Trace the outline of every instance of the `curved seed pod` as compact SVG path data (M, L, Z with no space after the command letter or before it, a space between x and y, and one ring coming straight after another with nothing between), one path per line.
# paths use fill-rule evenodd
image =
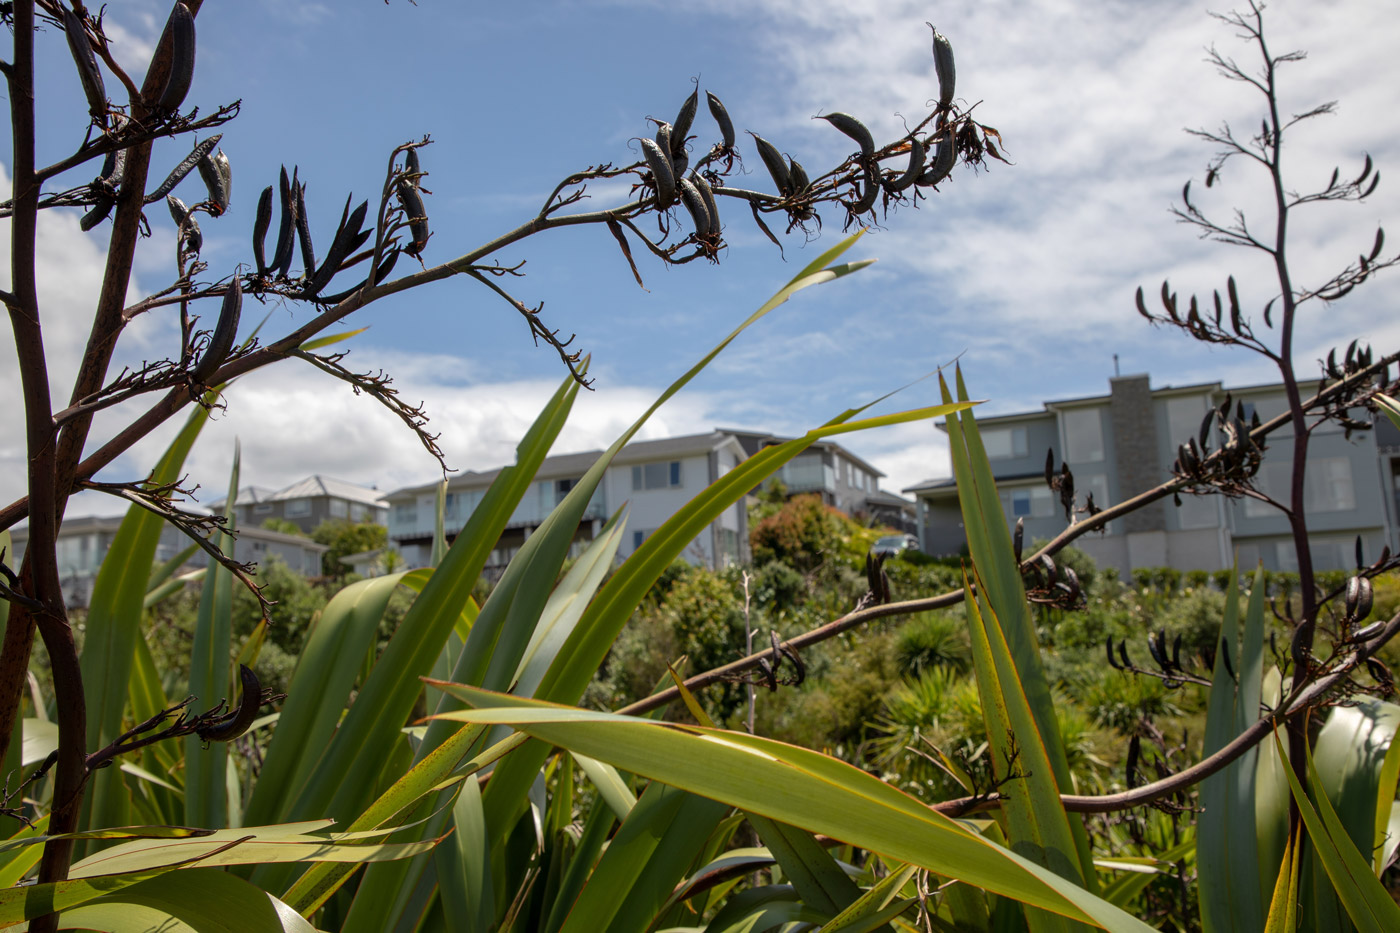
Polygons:
M191 215L180 229L181 247L181 253L189 255L196 255L202 250L202 232L195 218Z
M939 141L934 157L928 168L915 183L920 186L927 187L936 185L949 175L956 163L956 149L954 141L947 137Z
M1014 532L1013 541L1013 549L1015 560L1018 565L1021 563L1024 538L1024 518L1022 517L1017 520Z
M211 215L217 217L228 210L231 194L224 169L220 167L218 160L222 157L223 165L227 167L228 161L221 150L214 156L206 155L199 160L197 167L208 192L208 203Z
M231 198L232 188L232 175L230 162L226 154L221 149L216 152L214 158L214 162L221 178L225 189L229 198Z
M936 28L929 24L933 31L932 48L939 85L939 107L944 110L948 109L954 96L956 78L954 56L948 39L938 32Z
M1119 666L1115 659L1113 649L1113 638L1111 635L1106 638L1105 646L1107 661L1111 668L1118 669Z
M358 292L367 285L377 284L387 278L394 267L401 251L393 248L387 255L375 272L372 281L367 279L340 293L319 298L318 303L325 305L332 306L340 303Z
M221 134L216 134L195 146L188 156L179 163L156 189L145 196L143 203L150 204L167 196L215 147L221 139Z
M198 728L196 732L203 741L209 742L214 741L227 742L239 738L250 728L257 717L262 704L262 691L260 683L255 673L245 665L240 665L241 695L239 705L234 711L221 718L213 725Z
M785 197L791 196L794 190L793 183L788 165L776 147L765 139L750 131L760 155L779 191Z
M720 99L712 93L707 90L707 102L710 113L720 129L723 145L727 150L735 145L735 131L732 121Z
M189 222L190 216L188 208L181 199L172 195L167 197L166 201L172 219L178 228L182 228Z
M700 195L705 206L709 221L709 227L705 232L710 237L718 239L721 232L717 204L711 187L701 174L692 174L691 180Z
M291 265L295 236L295 196L293 184L289 179L284 167L282 165L279 182L280 219L278 239L270 266L270 271L277 276L285 276Z
M676 195L676 182L669 153L663 151L656 141L642 137L640 141L645 159L652 174L655 188L658 208L665 209L674 202Z
M698 81L696 88L683 104L673 124L670 153L674 156L684 151L686 141L697 110L698 98Z
M216 324L204 353L190 373L191 380L199 384L205 384L225 361L232 350L241 314L242 294L241 278L235 275L224 297Z
M851 214L856 215L872 210L875 204L881 189L878 178L873 169L867 166L864 175L863 189L859 198L853 202L842 202Z
M262 191L259 199L253 232L253 250L259 276L266 275L269 270L265 258L265 240L271 221L273 188L269 186Z
M704 199L697 188L689 178L682 178L679 183L680 196L683 204L691 216L696 234L703 237L708 235L712 223Z
M109 153L105 156L99 175L94 184L114 190L120 183L125 170L126 158L126 149L119 149Z
M367 214L368 202L364 201L350 213L351 198L348 196L342 220L325 260L312 278L307 288L308 293L314 295L329 283L354 248Z
M862 158L868 159L874 155L874 148L873 138L869 130L856 118L842 111L816 117L826 120L844 134L856 141L860 148Z
M1352 577L1347 580L1346 595L1346 608L1348 618L1353 621L1358 621L1365 618L1370 614L1373 604L1373 588L1371 580L1365 577Z
M115 199L105 194L99 194L96 198L93 206L80 220L80 229L85 232L89 231L105 220L115 206Z
M195 64L196 39L194 17L181 1L173 6L167 25L167 30L172 39L170 73L156 107L157 112L167 114L178 110L191 86Z
M688 168L689 164L689 157L687 152L683 148L672 156L672 164L673 176L677 178L682 177Z
M423 174L421 167L420 160L416 148L411 148L406 151L405 158L406 172L410 177L410 182L416 186L420 178Z
M296 198L296 224L297 232L303 264L303 277L309 277L314 274L317 266L312 240L309 228L309 219L306 208L304 196L306 187L304 183L297 186L295 194Z
M789 157L789 174L793 188L793 193L799 195L805 193L811 186L810 180L802 165Z
M421 254L430 235L425 204L418 188L401 178L396 188L396 194L409 222L412 241L405 249L408 254L415 257Z
M885 188L892 192L900 192L914 184L922 173L924 168L925 149L921 140L914 136L910 141L910 160L907 168L901 175L888 181Z
M84 26L83 19L68 6L63 6L64 26L71 54L74 60L89 107L90 116L101 126L105 127L107 123L107 101L104 82Z
M659 123L654 137L655 141L662 151L668 153L672 153L672 128L671 124L663 122Z

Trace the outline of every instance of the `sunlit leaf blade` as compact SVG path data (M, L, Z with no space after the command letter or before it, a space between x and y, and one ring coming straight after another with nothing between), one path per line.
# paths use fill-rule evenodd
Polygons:
M1291 836L1286 844L1280 872L1276 881L1264 929L1265 933L1295 933L1298 927L1299 875L1299 853L1302 847L1298 845L1296 836Z
M89 927L115 933L248 933L315 933L315 929L291 908L260 889L230 874L211 868L194 868L169 873L130 886L65 913L63 919L64 927Z
M353 338L369 329L368 326L356 329L327 335L309 341L301 345L299 349L306 351L311 351Z
M545 704L459 685L439 685L479 709L447 715L464 722L510 724L552 744L605 760L617 767L874 851L889 859L916 864L1054 912L1116 930L1147 930L1143 924L1053 873L977 835L863 771L813 751L746 734L675 725Z
M1016 672L1016 667L996 616L981 598L985 588L978 576L978 596L965 601L978 688L997 779L1013 787L1003 804L1008 839L1017 852L1078 885L1082 883L1075 844L1045 747ZM1076 929L1065 917L1028 909L1027 918L1031 931ZM964 577L964 588L971 593L970 582Z
M946 420L951 458L971 561L986 585L987 600L998 621L1011 652L1022 689L1025 694L1059 787L1072 788L1072 777L1054 709L1054 702L1041 660L1037 637L1005 513L1002 509L991 465L972 411L968 409ZM1097 885L1087 834L1079 818L1070 820L1081 876L1091 889ZM960 367L955 372L958 401L967 405L970 399ZM938 375L943 402L950 403L954 398L942 373Z
M211 556L201 592L190 661L189 689L199 710L207 710L224 700L230 709L237 704L229 676L229 660L232 637L232 604L234 580L232 573ZM185 760L185 823L217 829L229 824L229 810L226 791L227 745L222 742L206 742L196 734L184 738ZM232 555L240 469L240 453L236 443L224 513L225 528L213 536L212 542L224 555Z
M95 578L89 604L81 664L87 719L87 749L104 748L121 733L135 641L140 635L146 591L164 523L156 514L133 504L116 532ZM85 798L82 826L121 825L130 822L127 813L127 793L121 773L109 767L94 773ZM204 400L207 404L194 405L183 427L151 473L151 482L159 485L178 481L184 460L203 427L217 395L211 392Z
M781 866L785 880L793 885L804 904L829 917L834 916L852 904L860 895L860 890L841 868L829 852L818 843L810 832L797 827L777 822L756 814L750 814L748 819L761 840Z
M898 916L918 902L915 898L899 897L899 891L917 874L917 866L907 865L881 879L822 927L816 933L870 933L886 925L888 921Z
M1255 793L1257 750L1252 749L1201 784L1200 799L1204 813L1211 815L1197 822L1197 863L1199 867L1201 915L1206 932L1262 928L1271 887L1266 890L1261 874ZM1236 571L1232 571L1226 586L1226 604L1208 708L1203 754L1208 756L1223 747L1258 719L1262 686L1264 587L1262 569L1256 572L1242 632Z
M1361 933L1385 933L1400 929L1400 909L1371 870L1368 858L1358 851L1325 794L1318 793L1310 800L1290 768L1285 772L1313 847L1349 918ZM1309 781L1316 784L1317 776L1310 752L1308 758ZM1277 754L1282 755L1282 747L1276 743Z

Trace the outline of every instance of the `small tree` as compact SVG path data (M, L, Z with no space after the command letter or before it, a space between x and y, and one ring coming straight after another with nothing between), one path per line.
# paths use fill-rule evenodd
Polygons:
M388 543L387 527L371 521L357 523L342 519L332 519L321 522L311 533L312 540L329 546L329 550L323 555L323 572L326 576L338 578L344 576L351 568L340 560L347 556L386 547Z

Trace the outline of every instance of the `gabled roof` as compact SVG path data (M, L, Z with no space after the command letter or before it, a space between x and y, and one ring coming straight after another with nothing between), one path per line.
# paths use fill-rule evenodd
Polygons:
M729 432L715 431L710 433L632 442L625 446L612 462L615 467L707 454L731 443L739 447L738 441ZM541 480L578 477L588 470L602 454L602 449L546 457L534 478ZM483 488L489 485L500 473L503 468L486 471L465 471L448 478L448 491ZM436 491L438 483L434 482L395 490L383 496L387 501Z
M384 506L382 494L378 490L341 480L316 474L277 491L269 497L269 501L277 501L326 496L380 507Z
M746 450L751 454L764 447L783 443L795 439L765 432L723 428L717 430L735 436ZM856 464L866 471L878 477L883 477L887 475L848 449L835 442L827 440L818 440L811 445L813 449L828 449L836 452L846 459Z

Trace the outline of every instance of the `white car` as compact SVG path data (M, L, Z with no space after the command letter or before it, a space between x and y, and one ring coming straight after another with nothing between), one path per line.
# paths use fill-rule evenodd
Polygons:
M915 536L908 534L886 536L879 538L871 548L872 553L890 556L896 556L906 550L918 550L918 541Z

